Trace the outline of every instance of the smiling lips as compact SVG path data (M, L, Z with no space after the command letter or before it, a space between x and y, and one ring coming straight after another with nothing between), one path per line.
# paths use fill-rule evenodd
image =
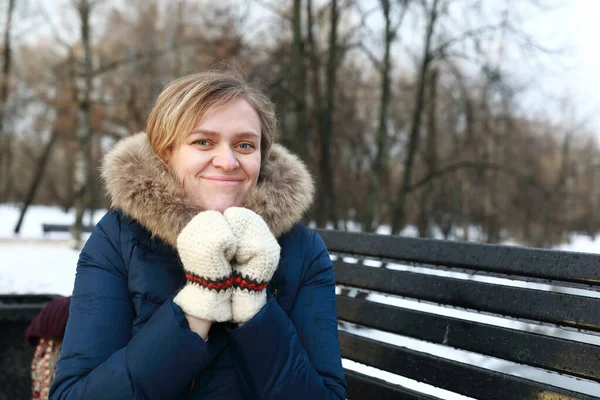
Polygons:
M211 182L212 183L223 185L234 185L239 184L244 182L244 180L243 179L227 176L209 176L205 177L202 177L202 178Z

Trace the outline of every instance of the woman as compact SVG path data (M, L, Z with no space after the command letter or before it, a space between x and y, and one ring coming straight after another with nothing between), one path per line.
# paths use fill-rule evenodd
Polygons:
M162 92L149 116L146 132L121 141L105 158L102 173L114 208L99 223L81 251L65 338L50 399L240 399L245 398L344 399L345 385L338 342L333 268L324 244L316 233L297 223L312 201L313 183L302 162L275 143L276 122L273 104L241 79L228 73L212 72L187 76L172 83Z

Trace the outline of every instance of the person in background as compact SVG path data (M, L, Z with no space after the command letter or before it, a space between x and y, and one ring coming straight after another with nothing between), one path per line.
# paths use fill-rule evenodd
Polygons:
M65 297L59 296L49 302L29 325L26 330L25 335L26 342L34 349L34 355L31 364L32 398L46 400L49 398L49 389L55 375L55 369L64 336L67 321L70 302L70 297Z
M275 142L277 130L274 103L237 75L223 70L185 76L169 84L158 98L148 118L146 131L120 141L105 157L102 172L113 207L98 224L80 253L65 338L49 398L56 400L85 399L345 399L346 389L338 339L334 271L326 246L319 235L299 222L313 200L314 185L305 165L294 155Z

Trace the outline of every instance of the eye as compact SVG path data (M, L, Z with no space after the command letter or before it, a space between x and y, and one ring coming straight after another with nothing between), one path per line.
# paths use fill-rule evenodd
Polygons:
M206 146L210 145L209 141L204 139L201 139L194 141L193 144L201 146Z
M238 145L239 148L243 150L254 150L255 148L255 146L251 143L242 143Z

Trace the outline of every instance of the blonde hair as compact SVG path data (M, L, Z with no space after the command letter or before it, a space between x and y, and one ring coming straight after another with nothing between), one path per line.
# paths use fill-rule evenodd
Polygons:
M225 104L237 98L242 97L254 108L259 117L261 125L261 141L260 146L262 162L266 161L271 146L276 139L277 129L277 122L274 104L260 91L251 87L240 75L227 71L211 71L184 76L170 83L158 97L154 106L149 115L146 130L149 143L159 157L165 161L172 147L186 137L211 108Z

